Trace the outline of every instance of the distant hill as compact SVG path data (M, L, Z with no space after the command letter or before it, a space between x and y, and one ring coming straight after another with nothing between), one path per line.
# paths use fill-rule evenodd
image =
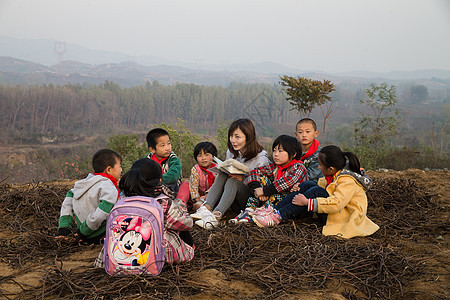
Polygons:
M138 85L143 85L147 81L151 82L157 81L163 84L190 83L202 85L227 85L235 80L244 83L267 83L271 84L279 80L278 74L269 74L249 72L219 72L203 70L196 70L175 66L162 65L150 66L145 66L137 64L133 62L111 63L107 64L93 65L77 61L65 61L60 65L46 66L10 57L0 57L0 84L31 84L38 85L51 83L61 85L68 83L77 83L81 84L86 83L98 84L102 83L106 80L112 81L124 87L130 87Z
M124 87L143 85L147 81L157 81L163 84L190 83L202 85L227 85L234 81L245 83L263 83L270 84L279 83L279 75L302 76L320 80L324 78L331 80L336 84L345 81L364 83L370 82L377 83L385 81L395 82L403 80L412 80L418 82L441 79L447 82L450 78L450 70L420 70L408 72L404 71L396 71L385 73L379 73L360 71L331 74L318 71L312 72L304 72L271 62L264 62L252 64L197 64L172 61L160 57L150 56L132 57L126 54L110 51L93 50L76 45L66 44L67 52L63 54L63 61L61 65L57 65L57 55L54 51L55 41L47 39L34 40L5 37L0 37L0 84L49 84L84 83L99 84L108 79Z
M318 80L326 78L338 85L343 82L350 82L362 84L388 82L396 84L401 80L378 77L370 77L366 74L352 74L348 73L339 75L314 72L293 74L285 73L273 73L242 71L216 71L192 69L173 65L162 65L147 66L131 62L112 63L95 65L77 61L63 61L61 65L48 66L12 57L0 57L0 84L12 84L38 85L52 83L58 85L63 85L67 83L80 83L101 84L107 80L112 81L124 87L131 87L139 85L144 85L146 81L152 82L157 81L165 85L180 83L191 83L201 85L217 85L226 86L232 82L273 84L279 82L279 76L283 74L306 77ZM439 80L435 78L428 79L412 79L416 84L440 84ZM441 80L445 87L450 79ZM446 75L445 71L441 70L439 74ZM432 76L436 73L427 73ZM276 64L271 66L276 68Z
M117 64L119 69L125 67L128 74L134 70L153 75L161 73L166 74L159 81L165 81L173 83L178 81L205 84L225 84L231 80L235 80L247 82L278 82L278 76L284 74L295 76L303 76L303 74L311 74L315 76L331 78L359 78L372 79L376 81L380 79L399 80L428 79L435 78L450 79L450 70L433 70L395 71L383 73L360 71L330 74L319 71L298 70L272 62L265 62L250 64L212 64L180 62L150 55L144 56L135 56L113 51L94 50L77 45L66 43L66 53L62 54L65 70L84 74L80 67L84 63L86 68L98 75L104 76L111 72L93 71L93 69L101 69L101 65L110 66ZM58 60L54 49L56 41L48 39L22 39L0 36L0 56L9 57L42 65L54 70ZM137 73L130 81L134 81L138 78L140 83L144 80ZM203 78L205 74L213 75L208 81ZM193 77L185 79L181 74L189 74ZM172 78L166 78L169 73L173 73ZM8 71L2 65L0 71ZM76 62L72 68L69 62ZM154 67L148 70L144 67Z
M36 72L47 71L48 69L49 68L45 66L40 64L27 61L10 57L0 57L0 71L7 72L14 72L21 73Z
M350 77L367 78L381 78L393 80L402 80L425 79L437 78L444 79L450 79L450 70L444 70L433 69L429 70L404 71L394 71L383 73L372 72L360 71L349 72L343 73L336 73L333 75Z

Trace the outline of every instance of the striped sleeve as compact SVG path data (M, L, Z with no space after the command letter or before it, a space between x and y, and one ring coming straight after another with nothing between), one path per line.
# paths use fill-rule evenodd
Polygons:
M60 215L58 228L67 228L72 229L73 215L73 191L69 190L62 204L60 212Z
M307 208L308 211L318 212L318 208L317 199L313 198L312 199L308 199L308 203Z

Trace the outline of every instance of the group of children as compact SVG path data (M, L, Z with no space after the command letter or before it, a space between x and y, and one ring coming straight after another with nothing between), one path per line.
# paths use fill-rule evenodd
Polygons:
M346 238L372 235L379 227L367 217L367 201L366 192L372 181L365 175L356 156L350 152L344 152L337 146L320 147L317 138L319 133L313 119L305 118L297 122L295 136L281 135L272 143L273 163L269 159L267 153L257 141L254 125L250 119L238 119L231 124L228 131L228 148L225 159L233 159L246 166L251 171L247 174L230 174L220 171L215 173L210 169L216 166L214 159L217 155L217 148L211 142L201 142L195 146L194 153L197 163L192 167L189 180L182 182L180 160L172 150L169 134L163 128L152 129L146 136L150 155L135 162L129 171L125 173L117 184L122 171L120 154L108 149L99 150L92 159L93 171L84 179L76 182L62 203L58 232L58 238L69 235L72 231L72 220L76 221L76 238L87 243L101 243L105 235L106 221L111 210L119 197L139 196L156 197L162 194L169 196L160 199L171 199L160 203L164 213L164 237L167 243L165 262L183 262L191 260L194 255L194 244L189 231L195 224L206 229L216 227L229 209L237 215L229 221L235 223L248 222L263 227L274 226L285 220L308 217L316 214L324 224L322 231L323 235L334 235ZM188 207L193 209L193 213L188 214Z

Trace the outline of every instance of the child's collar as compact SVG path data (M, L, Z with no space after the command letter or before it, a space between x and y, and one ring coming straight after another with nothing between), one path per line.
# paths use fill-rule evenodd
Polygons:
M110 179L116 188L120 195L120 192L118 188L117 179L110 175L105 173L94 173L92 174L102 176L109 179Z
M319 146L319 141L316 139L314 139L311 145L308 150L300 159L302 161L303 161L307 158L313 155L317 150Z

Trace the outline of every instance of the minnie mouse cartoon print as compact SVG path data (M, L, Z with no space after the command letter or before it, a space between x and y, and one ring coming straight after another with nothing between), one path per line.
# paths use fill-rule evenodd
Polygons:
M116 220L118 227L114 231L116 235L116 239L117 243L111 243L113 256L114 259L118 264L128 266L137 266L145 264L148 260L149 252L145 251L149 243L152 230L152 228L149 222L143 222L142 217L137 217L127 218L124 216L118 216ZM124 232L120 235L121 230Z

